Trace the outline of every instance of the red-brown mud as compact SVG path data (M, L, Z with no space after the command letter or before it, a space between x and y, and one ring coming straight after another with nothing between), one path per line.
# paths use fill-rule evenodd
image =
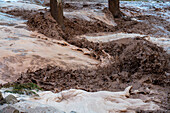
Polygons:
M50 13L44 13L46 14L42 13L37 14L30 17L33 17L28 20L28 26L33 29L33 27L35 31L36 30L43 34L46 34L46 36L55 38L56 39L62 39L63 35L64 35L62 30L56 22L51 16ZM39 21L42 20L44 21ZM41 15L43 16L40 16Z
M90 22L78 19L72 19L64 18L64 24L65 26L64 33L63 35L63 31L60 30L60 28L56 22L52 20L50 13L46 12L48 13L39 13L35 15L34 15L30 18L29 19L27 23L29 27L35 30L37 30L41 33L45 34L46 36L55 38L60 37L64 38L66 40L72 39L74 37L72 36L80 35L88 33L103 32L111 32L112 30L111 31L112 26L109 26L100 21L96 20L96 22ZM55 33L59 35L54 35ZM48 34L47 32L48 29Z
M136 18L143 20L149 20L150 23L140 22L134 21L128 18L114 19L118 26L110 26L98 20L91 22L75 18L70 19L68 18L64 18L65 29L63 32L60 27L51 16L49 12L38 12L38 13L25 16L28 20L27 24L32 30L36 30L41 33L49 37L57 39L63 39L72 44L82 48L86 48L94 52L93 53L92 56L102 61L102 58L108 58L109 62L106 66L99 66L96 70L86 69L72 70L68 70L58 67L53 67L49 66L43 69L38 70L34 72L29 72L21 74L20 78L18 78L17 83L21 83L32 82L37 84L41 87L46 90L51 90L57 92L68 89L73 88L83 89L89 91L99 91L103 90L112 91L117 91L121 90L130 85L132 85L135 89L139 89L143 93L138 95L134 95L134 98L137 97L141 98L145 95L159 99L161 102L156 101L162 108L168 110L170 109L168 105L169 102L170 76L165 73L169 73L169 62L170 56L160 47L144 39L139 37L132 39L123 39L106 43L97 43L89 42L88 40L76 38L77 35L81 35L90 33L107 32L116 32L137 33L154 36L167 36L157 29L153 29L152 21L156 21L157 25L164 24L166 30L169 31L169 22L167 25L165 20L152 16L139 16ZM148 88L151 90L159 91L159 94L153 93L148 92ZM69 4L66 4L65 7L73 9ZM104 12L108 13L105 8Z
M167 86L170 82L167 78L169 78L170 77L165 75L165 72L169 71L168 70L168 62L169 64L168 55L163 50L163 49L143 39L136 38L134 39L124 39L107 43L99 44L94 44L96 48L94 48L97 55L102 56L104 56L103 50L109 54L112 58L111 60L110 58L110 64L101 67L99 66L97 70L92 70L88 69L84 70L66 70L56 67L47 67L47 69L43 69L39 70L36 73L32 72L27 74L23 74L24 78L21 77L20 80L23 81L31 80L31 78L27 79L24 79L28 77L33 77L36 82L37 83L42 84L37 81L42 81L41 78L50 82L56 82L54 81L61 82L58 84L64 84L67 86L66 89L70 86L72 86L70 84L74 83L73 87L74 87L82 82L82 86L86 87L86 84L89 85L89 83L85 81L81 81L87 79L87 81L90 80L92 84L91 83L92 88L88 89L93 91L100 90L95 88L95 87L99 86L102 88L106 88L105 90L113 89L111 87L109 88L108 89L106 85L101 86L98 84L105 84L106 81L111 80L110 84L117 79L117 75L113 76L111 75L118 74L120 77L120 79L127 83L131 82L135 79L139 79L139 80L143 78L142 74L145 75L149 75L147 76L152 78L151 79L150 83L157 85L163 86ZM73 74L68 77L72 80L67 82L67 78L69 74ZM94 85L96 80L97 80L96 86ZM140 73L139 75L137 74L137 75L134 73ZM63 80L61 79L66 80L66 81L61 81ZM90 79L87 78L90 77ZM46 88L49 89L51 88Z
M66 70L62 68L58 67L53 67L49 66L46 68L38 70L34 72L30 72L24 73L21 76L17 81L17 83L25 83L32 82L37 84L41 87L46 90L51 90L57 92L71 88L82 89L89 91L99 91L103 90L112 91L117 91L122 90L131 84L135 89L139 89L142 94L131 96L135 98L141 98L145 95L158 99L164 103L157 102L162 108L169 109L168 104L169 103L168 96L169 90L163 91L169 88L170 81L170 77L165 74L168 69L169 58L165 51L161 48L143 39L137 38L134 39L124 39L107 43L99 44L94 44L95 50L97 55L103 56L102 50L108 53L112 58L109 65L103 66L98 68L94 70L89 69L71 70ZM147 87L151 90L160 90L159 95L152 93L152 94L145 90Z
M117 26L110 26L103 22L96 19L96 21L92 22L75 18L70 19L68 18L64 18L64 26L65 24L64 36L62 35L59 35L66 40L70 40L73 39L73 36L78 35L86 34L88 33L107 32L121 32L132 33L136 33L153 36L156 37L166 37L168 36L168 32L167 34L166 31L169 32L170 30L169 26L170 26L169 22L166 21L166 20L158 18L158 17L148 15L144 15L142 16L138 16L134 18L137 18L139 20L145 21L143 22L134 21L129 18L123 18L115 19L115 21L117 24ZM50 14L46 13L39 13L34 15L28 19L28 24L32 29L36 30L40 31L39 32L51 37L57 37L57 35L53 35L54 33L54 27L50 27L53 26L59 26L56 24L58 23L54 24L54 22L49 20L51 19ZM105 12L109 19L111 16L107 9L102 10ZM59 28L58 27L55 29L55 33L60 33L60 31L56 30ZM164 29L159 29L159 26L163 26ZM48 28L49 32L47 34L46 32ZM48 15L48 18L46 18L46 15Z
M52 37L58 39L64 38L66 40L72 39L74 35L80 35L89 33L104 32L121 32L132 33L136 33L153 36L156 37L165 37L169 36L170 28L169 29L170 23L163 19L155 16L150 15L146 15L134 16L133 17L141 21L140 22L132 20L131 19L132 17L120 18L113 18L118 26L110 26L105 23L101 21L96 19L96 21L92 22L80 19L74 18L64 18L64 26L65 24L64 37L62 32L58 26L58 25L53 19L47 10L31 11L15 9L10 11L4 12L6 13L14 15L23 17L24 19L28 19L27 25L31 28L33 29L31 30L36 30L44 34L49 37ZM63 6L67 8L64 10L70 9L75 10L78 8L74 9L76 6L67 3ZM105 9L104 7L103 12L109 17L107 18L111 18L111 14L106 7ZM92 7L88 6L86 7L90 8Z

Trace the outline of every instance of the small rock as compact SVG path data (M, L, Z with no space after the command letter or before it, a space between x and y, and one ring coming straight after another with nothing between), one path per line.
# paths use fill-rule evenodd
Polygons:
M8 104L14 104L18 102L18 101L15 96L11 95L9 95L5 98L5 102Z

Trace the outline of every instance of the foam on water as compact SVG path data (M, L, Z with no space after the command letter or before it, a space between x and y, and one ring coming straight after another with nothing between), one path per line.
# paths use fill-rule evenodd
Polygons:
M110 112L115 113L124 112L128 112L135 113L136 108L137 109L148 110L156 110L161 108L152 102L146 103L144 102L140 99L136 99L128 98L130 94L129 92L131 89L131 85L124 90L125 91L115 92L104 91L94 92L87 92L83 90L79 90L73 89L63 91L59 93L53 93L49 91L41 91L36 93L40 96L38 97L32 97L23 95L13 94L14 95L20 100L26 100L12 105L18 109L25 110L25 112L29 112L29 110L38 107L52 107L58 109L67 113L71 113L71 111L74 111L80 113L105 113ZM7 93L3 92L7 89L1 89L0 91L1 91L4 97L5 97L11 93ZM0 108L4 108L2 107L4 106L0 107Z

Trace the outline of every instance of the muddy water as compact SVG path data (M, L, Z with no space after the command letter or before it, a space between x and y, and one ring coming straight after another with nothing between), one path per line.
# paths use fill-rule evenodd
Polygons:
M18 73L25 72L29 69L30 70L36 70L36 69L45 67L47 65L57 65L66 68L70 68L74 69L81 68L93 68L99 62L86 55L84 55L84 53L88 53L88 50L83 49L85 50L78 51L77 52L78 48L67 43L63 41L58 41L50 39L47 37L38 33L29 31L27 29L26 23L25 25L26 20L21 19L5 13L0 13L0 74L1 84L4 80L4 82L8 82L12 81L16 79ZM12 1L8 2L4 1L0 1L0 8L5 9L4 7L9 8L19 8L34 9L38 9L42 8L41 6L29 4L22 1Z

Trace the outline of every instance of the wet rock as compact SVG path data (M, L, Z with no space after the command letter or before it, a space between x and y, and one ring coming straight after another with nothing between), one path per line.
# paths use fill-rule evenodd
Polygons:
M0 105L4 104L5 102L4 98L3 97L1 91L0 94Z
M5 102L8 104L14 104L18 102L18 101L15 96L11 95L7 95L9 96L5 97Z
M0 109L0 113L20 113L18 112L20 111L15 108L11 106L8 106L6 107L1 110Z

